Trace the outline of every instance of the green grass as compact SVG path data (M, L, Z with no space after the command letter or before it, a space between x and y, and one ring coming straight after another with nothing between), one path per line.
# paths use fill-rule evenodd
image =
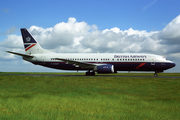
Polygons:
M85 75L85 73L86 71L82 72L71 72L65 73L67 72L59 73L58 72L56 73L40 72L0 72L0 75L7 74L48 74L63 75ZM96 72L97 77L99 75L107 76L111 75L118 76L150 76L150 77L154 76L154 73L152 72L148 72L146 73L142 72L142 73L138 72L139 73L117 73L113 74L115 73L109 74L97 74ZM158 76L167 76L180 77L180 73L158 73Z
M25 76L19 76L13 75L9 76L1 74L0 77L0 120L40 120L38 119L47 120L61 120L83 119L81 120L90 119L108 119L106 120L113 119L167 119L180 119L179 110L180 112L180 79L166 78L144 78L122 77L88 77L84 76L80 77L72 76L49 77L45 76L41 77ZM168 75L164 74L164 76L170 76ZM136 75L135 73L132 74Z

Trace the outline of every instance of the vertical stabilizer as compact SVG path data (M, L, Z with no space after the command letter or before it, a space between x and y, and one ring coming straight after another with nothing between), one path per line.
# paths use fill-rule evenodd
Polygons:
M44 50L32 36L27 30L26 28L22 28L21 31L22 36L25 50L26 54L30 55L33 54L39 54L43 53Z

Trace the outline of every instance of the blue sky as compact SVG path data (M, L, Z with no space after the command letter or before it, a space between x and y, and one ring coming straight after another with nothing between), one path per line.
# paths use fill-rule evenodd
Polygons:
M1 15L0 24L0 40L2 49L9 49L3 47L2 44L5 43L8 36L13 35L20 36L20 28L30 28L33 26L39 27L45 29L52 28L58 24L63 22L68 23L69 18L75 18L76 23L80 23L85 22L89 26L95 25L98 31L102 31L107 29L118 28L123 31L129 30L131 28L138 31L145 31L149 33L153 31L161 31L174 19L180 14L180 0L5 0L1 1L0 8L0 17ZM156 54L156 51L148 50L144 52L151 53ZM118 51L113 51L109 50L104 52L120 52ZM159 52L159 54L165 55L165 52ZM172 55L180 53L176 52ZM20 59L16 57L17 61ZM126 52L132 52L130 50ZM136 51L138 52L142 52L144 51ZM173 59L177 60L178 58ZM170 58L170 56L166 56ZM0 63L3 64L3 62Z
M33 25L40 26L45 28L54 26L57 23L62 21L66 22L69 17L75 17L79 21L84 21L89 24L93 24L98 25L98 29L104 29L108 28L117 27L123 30L131 28L139 30L145 30L149 31L156 30L160 30L174 18L179 14L180 9L179 4L180 6L180 0L110 0L62 0L25 0L27 1L21 0L7 0L5 1L1 1L0 7L1 11L1 17L0 21L1 25L0 31L2 32L6 31L13 26L17 28L25 27L29 27Z

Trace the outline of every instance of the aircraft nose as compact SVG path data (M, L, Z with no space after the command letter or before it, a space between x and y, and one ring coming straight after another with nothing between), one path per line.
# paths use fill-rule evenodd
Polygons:
M175 67L177 65L175 63L171 63L171 67Z
M172 62L170 62L165 64L164 64L163 68L164 70L169 69L175 66L176 66L176 64Z

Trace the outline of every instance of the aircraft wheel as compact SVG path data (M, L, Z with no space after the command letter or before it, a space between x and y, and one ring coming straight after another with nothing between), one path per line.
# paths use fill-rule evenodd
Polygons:
M155 72L154 75L154 77L158 77L157 72Z
M89 76L90 74L90 72L86 72L86 76Z
M90 73L92 77L93 76L95 75L95 72L92 72Z
M86 72L86 76L94 76L95 74L95 72Z

